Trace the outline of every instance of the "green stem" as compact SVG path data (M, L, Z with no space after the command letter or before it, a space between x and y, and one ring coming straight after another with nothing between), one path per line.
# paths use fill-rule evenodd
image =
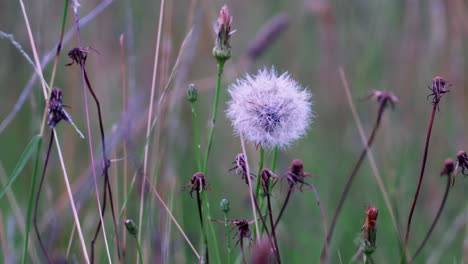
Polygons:
M26 263L26 257L28 245L30 227L33 207L34 201L34 191L36 187L37 175L38 174L39 162L41 155L41 153L42 141L43 143L42 136L39 140L37 147L36 153L36 157L33 170L33 176L31 184L30 194L29 197L27 214L26 223L25 234L22 259L21 263L24 264Z
M228 213L226 211L224 214L225 227L226 229L227 245L228 259L227 263L230 264L232 263L231 241L231 237L230 232L231 229L229 225Z
M140 261L138 261L142 264L144 263L143 260L141 248L140 244L136 235L133 235L135 239L138 252L139 258Z
M197 115L195 107L195 102L191 102L192 123L193 126L194 140L195 149L196 159L198 171L200 171L202 170L201 159L200 148L198 131L197 126Z
M274 174L275 173L277 162L277 160L279 149L278 147L275 147L273 153L273 157L272 161L271 170Z
M222 263L221 260L219 249L219 248L216 235L212 221L208 221L208 224L210 231L212 239L212 244L214 248L215 255L217 262L215 263ZM206 191L202 190L202 198L205 203L206 213L207 219L214 219L211 217L210 210L210 206L206 193Z
M263 170L264 158L264 151L263 147L260 146L260 154L259 167L257 175L257 180L255 194L255 198L258 200L259 195L260 191L260 182L261 178L260 175L262 168Z
M216 120L218 109L220 93L222 75L224 67L225 61L219 60L218 63L218 68L217 81L214 101L213 108L212 120L211 125L209 137L206 154L205 155L203 171L206 176L207 167L213 141Z

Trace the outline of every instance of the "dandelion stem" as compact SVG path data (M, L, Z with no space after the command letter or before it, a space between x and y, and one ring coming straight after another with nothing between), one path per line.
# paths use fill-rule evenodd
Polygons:
M37 225L37 212L39 204L40 196L42 189L43 184L45 177L48 164L50 156L51 149L53 144L54 136L54 130L51 130L51 136L48 147L45 161L38 189L36 193L35 204L33 216L33 222L38 241L45 256L46 256L47 260L48 263L52 263L54 262L50 255L49 255L47 250L41 238L38 226Z
M202 169L201 158L199 140L199 136L197 126L197 115L195 107L195 102L190 102L191 106L192 120L193 129L194 137L194 142L196 159L198 171L201 171Z
M420 174L416 191L413 200L408 219L404 242L404 252L406 255L406 249L408 244L410 231L411 227L412 218L415 208L419 194L425 170L428 153L429 146L432 129L436 111L438 106L438 102L433 103L433 107L426 136L425 146L424 150L422 163L421 166Z
M271 169L272 172L275 173L277 163L277 159L279 150L280 149L276 146L273 151L273 155Z
M138 252L139 260L141 264L145 263L143 261L141 246L139 240L138 242L138 238L136 234L134 235L133 236L135 240L136 245Z
M321 262L328 263L328 256L327 249L329 246L339 215L346 199L355 177L361 165L375 138L377 130L380 127L381 119L386 108L388 101L384 99L380 104L377 118L370 136L367 143L365 147L361 153L358 160L353 168L351 173L345 186L334 214L323 249L321 255Z
M412 257L409 263L412 263L422 250L427 242L435 227L441 215L446 203L450 189L450 186L452 177L452 173L448 173L447 176L447 183L444 195L441 203L435 218L434 219L424 239Z
M247 263L245 256L243 242L243 237L240 237L240 244L242 259L244 264L248 264Z
M219 60L218 62L218 66L217 81L215 95L213 107L213 111L208 143L204 161L203 173L206 175L207 168L209 157L211 150L215 129L215 125L217 116L219 101L221 86L222 75L224 67L225 61L226 60Z
M206 263L209 263L209 253L208 242L205 225L204 226L203 215L202 202L199 191L196 191L197 195L197 200L198 210L200 221L203 238L204 247L205 253L205 259Z
M261 182L260 184L261 177L260 173L263 168L264 160L264 148L260 146L260 155L259 166L257 176L257 180L255 194L255 199L257 199L259 198L260 188Z
M222 263L221 260L219 249L219 248L216 235L212 222L208 222L208 224L210 231L212 239L212 244L214 248L215 254L215 255L217 262L215 263ZM206 215L207 219L212 219L210 211L210 205L207 196L206 191L203 191L202 189L201 195L202 193L202 198L205 204L206 211Z
M228 259L227 263L230 264L232 263L232 247L230 231L231 229L229 225L228 211L224 211L224 219L226 232L227 242L227 247Z
M217 81L214 102L213 107L213 111L208 143L206 152L205 154L203 170L203 174L207 175L207 169L209 157L213 141L216 120L218 109L220 93L222 76L223 71L226 60L218 60L218 66ZM210 221L208 224L213 242L216 259L217 263L221 263L219 248L217 241L216 234L213 225ZM202 192L202 198L204 201L206 209L207 218L211 219L210 207L209 202L207 198L206 192Z
M278 226L280 220L290 199L290 197L294 188L294 184L291 183L286 197L279 214L275 222L275 229L277 225Z

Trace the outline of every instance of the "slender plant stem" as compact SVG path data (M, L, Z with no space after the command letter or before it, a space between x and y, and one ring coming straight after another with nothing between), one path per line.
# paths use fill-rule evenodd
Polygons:
M361 153L357 162L352 170L352 171L345 186L334 214L323 249L321 255L321 261L327 263L328 263L328 259L327 248L328 248L340 213L346 199L355 177L361 165L375 138L377 130L380 127L381 119L386 108L388 101L384 99L380 104L377 119L375 123L371 134L365 147Z
M48 164L50 156L51 149L53 144L54 136L54 130L51 130L51 135L48 147L45 161L38 189L36 193L34 210L33 215L33 222L37 238L39 242L41 248L43 252L47 259L48 264L49 263L53 263L54 262L50 255L48 253L47 249L42 241L39 229L37 225L37 213L39 204L40 196L42 189L43 184L45 177Z
M278 154L279 150L280 149L276 146L273 151L273 156L272 160L271 171L275 173L277 162Z
M227 242L227 255L228 261L227 259L227 264L231 264L232 262L232 248L231 237L230 233L231 229L229 223L228 211L227 213L225 210L224 215L224 219L226 232Z
M26 254L28 246L29 240L29 236L30 226L32 215L33 210L34 192L36 185L37 178L39 167L39 162L41 154L42 143L43 141L42 136L39 140L36 151L36 157L34 165L30 191L29 197L27 214L26 221L25 235L23 247L23 252L22 259L21 263L24 264L26 263Z
M452 173L447 174L447 183L444 195L437 213L424 239L419 247L412 257L409 263L413 263L415 259L420 253L426 244L436 225L441 215L446 203L450 189L450 186L452 177Z
M259 166L257 175L257 179L255 193L255 198L258 199L259 199L260 189L261 182L261 178L260 173L263 168L264 164L264 151L263 147L260 146L260 153Z
M289 189L285 199L285 201L284 201L279 214L274 224L275 228L277 227L282 216L289 201L292 193L294 189L294 185L292 182L289 187Z
M221 260L219 249L219 246L217 240L216 233L214 229L214 227L211 221L208 221L208 226L210 230L212 241L213 248L215 253L216 263L222 263ZM210 208L210 204L207 197L206 191L202 190L201 192L202 196L202 199L204 202L206 210L206 215L207 219L214 219L211 217Z
M147 122L146 139L144 151L143 177L141 185L140 204L139 212L138 231L138 239L141 240L142 229L143 219L145 186L147 174L148 160L148 155L150 143L151 122L153 113L154 99L155 93L156 79L158 70L159 60L159 53L161 41L162 26L163 22L164 12L165 0L161 0L160 5L158 27L156 44L154 57L152 78L150 99L148 117ZM139 260L137 258L137 264Z
M203 215L202 202L199 191L196 191L197 195L197 200L198 210L200 221L201 228L203 237L204 248L205 254L205 263L209 264L209 253L208 242L205 225L203 219Z
M201 156L200 151L199 136L197 126L197 115L195 107L195 102L190 102L191 106L192 120L193 129L194 137L194 143L196 158L197 165L198 171L202 171Z
M145 263L143 261L141 246L139 241L138 240L137 235L133 235L135 239L136 246L138 251L139 260L141 264Z
M245 256L243 242L243 237L240 237L240 244L242 259L244 264L248 264L247 263Z
M208 162L212 146L214 136L216 120L217 116L219 101L221 86L222 75L224 67L225 61L219 59L218 66L217 81L214 102L213 107L213 111L209 136L207 148L205 155L203 169L203 173L206 177L207 171ZM222 263L221 260L216 234L212 223L208 222L209 228L213 242L216 259L218 263ZM204 201L206 209L207 218L211 220L210 206L209 202L207 198L206 192L202 191L202 200Z
M204 162L203 171L205 175L206 175L208 163L214 137L215 127L217 117L219 101L221 86L222 75L224 67L225 61L221 60L217 62L219 63L218 64L217 82L216 85L215 96L213 106L213 111L209 136L207 148L205 155Z
M271 229L273 231L271 231L274 243L274 245L276 249L277 256L279 260L279 263L281 263L280 251L279 250L276 234L275 227L274 223L272 210L270 196L269 189L267 194L266 192L268 209L269 214L269 218ZM264 226L266 226L265 224Z
M416 191L413 200L408 219L407 224L404 241L404 252L406 255L407 244L408 246L409 237L411 226L412 219L415 208L419 194L422 183L426 165L430 140L433 124L435 118L435 114L437 110L438 104L438 102L437 102L433 104L433 107L426 136L425 145L421 167L420 174Z
M123 33L120 37L121 63L121 70L120 68L121 73L122 91L122 103L123 119L127 128L129 128L127 113L127 75L125 51L125 39ZM123 200L126 201L127 199L128 169L127 146L127 140L128 136L123 136L123 158L124 156L123 165ZM126 245L126 239L127 235L125 231L125 226L123 226L122 251L122 258L125 259ZM123 219L127 219L126 207L122 207L124 208L123 215Z

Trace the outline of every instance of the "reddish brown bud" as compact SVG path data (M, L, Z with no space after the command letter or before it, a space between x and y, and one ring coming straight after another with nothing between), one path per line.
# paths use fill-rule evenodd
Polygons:
M447 158L444 163L444 166L439 176L448 175L452 173L453 173L455 165L453 159L449 158Z

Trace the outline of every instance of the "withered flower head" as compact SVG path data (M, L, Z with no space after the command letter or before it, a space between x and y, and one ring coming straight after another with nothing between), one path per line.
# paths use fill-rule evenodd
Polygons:
M449 92L448 88L452 85L448 84L446 80L440 76L436 76L432 81L432 88L430 87L427 88L433 92L429 95L426 97L428 98L432 96L432 100L431 103L433 104L437 104L441 101L440 100L444 94Z
M373 206L367 206L365 211L367 216L366 219L364 226L360 229L363 234L363 242L362 247L363 253L369 256L375 251L376 247L376 235L377 231L376 227L378 214L378 209Z
M312 175L308 173L304 173L303 162L298 159L294 159L291 164L289 170L285 175L286 179L287 179L291 186L291 187L295 186L301 191L302 191L302 187L304 184L309 185L308 183L304 181L304 178L307 177L312 176ZM300 182L301 186L299 187L298 185Z
M50 128L55 128L55 127L62 119L69 123L72 123L71 118L69 114L64 110L64 106L62 102L63 98L62 91L58 88L53 88L49 101L48 113L49 117L48 124Z
M230 223L234 225L233 228L236 227L238 228L238 231L234 234L233 238L237 236L238 238L238 240L235 245L236 246L239 244L242 239L247 238L250 240L248 241L253 241L251 236L251 232L249 228L249 224L253 223L254 221L249 222L248 220L231 220Z
M440 176L448 175L453 173L454 171L455 165L453 159L449 158L447 158L444 163L444 166L440 174Z
M466 152L464 151L459 151L457 154L457 168L460 167L461 167L462 173L463 175L468 176L468 156Z
M203 190L211 190L211 189L207 180L206 179L204 174L200 172L198 172L194 174L187 185L182 188L182 190L184 190L190 187L191 188L190 192L190 196L192 197L192 193L193 191L200 192Z
M217 35L214 48L213 49L213 56L219 61L224 61L228 60L231 56L231 48L229 40L234 31L231 31L232 20L232 16L230 15L229 8L225 5L221 8L219 16L217 20L215 28L215 32Z
M367 96L367 99L371 99L376 101L380 104L385 104L389 103L393 109L395 106L395 104L399 102L399 100L397 96L391 92L385 91L373 90L369 96Z
M247 166L245 156L243 153L240 153L236 155L235 160L233 163L236 166L228 170L231 171L235 170L235 174L241 175L242 179L246 181L244 182L248 185L249 184L247 176ZM249 172L251 179L255 177L255 174Z
M265 168L263 169L262 169L260 174L261 176L261 183L264 193L268 195L269 194L270 186L270 182L272 178L274 181L273 186L275 185L279 177L270 170L266 168Z

